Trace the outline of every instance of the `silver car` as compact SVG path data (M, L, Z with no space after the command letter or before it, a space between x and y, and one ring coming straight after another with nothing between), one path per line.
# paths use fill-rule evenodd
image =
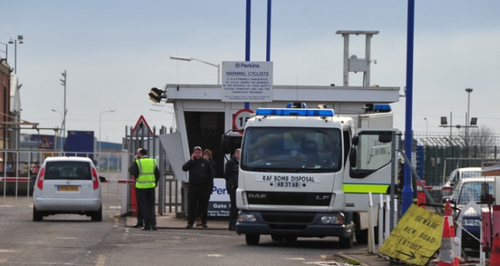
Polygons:
M33 196L33 221L42 221L44 216L64 213L67 214L77 214L91 216L91 221L102 221L102 202L100 178L95 166L90 158L78 157L48 157L43 163L39 171L34 185Z

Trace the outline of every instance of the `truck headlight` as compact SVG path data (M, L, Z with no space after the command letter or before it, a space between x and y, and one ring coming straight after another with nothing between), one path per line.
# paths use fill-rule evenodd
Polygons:
M244 214L239 214L238 217L238 221L241 222L256 222L256 216L253 214L248 214L242 213Z
M343 217L340 215L335 215L331 214L333 215L326 215L321 217L321 222L324 224L343 224Z

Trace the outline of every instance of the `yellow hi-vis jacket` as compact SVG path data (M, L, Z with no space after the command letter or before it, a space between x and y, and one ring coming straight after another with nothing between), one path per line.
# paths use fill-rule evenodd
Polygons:
M135 183L135 187L139 189L144 189L155 188L156 186L156 181L154 173L157 165L157 161L155 159L147 158L140 158L142 159L137 159L136 162L138 166L139 171L139 175Z

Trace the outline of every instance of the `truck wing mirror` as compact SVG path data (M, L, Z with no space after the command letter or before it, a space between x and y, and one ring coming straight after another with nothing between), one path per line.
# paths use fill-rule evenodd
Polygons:
M379 134L379 139L378 137L379 142L384 143L390 143L392 140L392 134L389 132L383 132Z
M223 151L224 154L230 154L231 152L231 137L225 134L222 135L221 143L221 147Z
M352 145L357 146L359 142L359 137L360 136L356 135L352 138Z
M351 168L356 167L357 155L357 149L353 147L350 152L349 157L350 166Z

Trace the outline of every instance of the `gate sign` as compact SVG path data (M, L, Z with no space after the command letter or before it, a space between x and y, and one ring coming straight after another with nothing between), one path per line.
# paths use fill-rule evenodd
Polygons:
M245 125L247 121L254 113L254 111L249 109L242 109L238 111L233 115L233 129L237 130L240 134L243 134L243 132Z
M405 214L398 223L379 251L379 252L388 256L394 258L404 261L413 265L426 265L432 257L435 252L440 248L443 228L443 219L441 215L431 212L416 205L412 204Z
M153 135L153 133L151 129L143 116L144 115L141 115L138 120L132 131L132 134L146 134ZM139 130L141 131L138 131Z

